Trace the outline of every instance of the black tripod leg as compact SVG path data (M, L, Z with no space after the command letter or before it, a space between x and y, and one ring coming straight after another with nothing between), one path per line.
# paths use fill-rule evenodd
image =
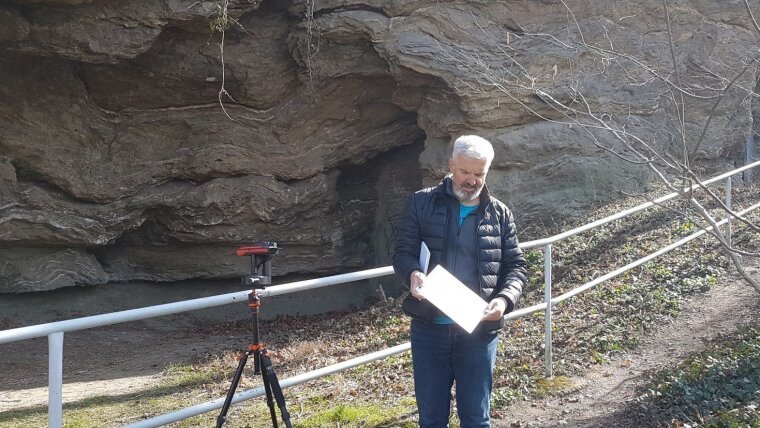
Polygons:
M219 416L217 417L216 424L216 428L221 428L226 420L226 416L232 401L234 395L242 375L245 366L248 358L252 351L247 351L243 356L240 361L235 374L232 380L231 386L229 390Z
M292 428L290 421L290 416L287 410L284 396L277 376L272 366L271 361L265 351L261 356L262 369L262 373L266 373L265 378L265 384L270 385L284 422L287 428ZM270 403L272 398L268 397ZM269 406L271 410L273 407Z
M270 382L269 373L265 366L263 371L261 371L263 384L265 389L267 405L269 409L273 425L274 428L278 428L277 416L275 410L272 390ZM263 353L259 355L259 357L263 366L264 356Z

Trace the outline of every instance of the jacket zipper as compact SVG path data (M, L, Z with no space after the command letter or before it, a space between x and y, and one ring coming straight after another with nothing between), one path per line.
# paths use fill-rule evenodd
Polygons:
M460 231L461 233L462 223L461 225L457 219L457 230L455 246L456 247L453 247L458 249L459 245ZM452 267L455 273L457 271L457 267L458 255L459 251L455 251L454 255L455 255L453 262L453 266Z
M450 219L450 209L447 207L446 211L445 209L446 214L444 226L443 245L442 244L443 249L441 257L441 260L439 260L439 264L444 263L447 259L449 250L446 244L446 240L448 233L448 227ZM448 205L444 201L444 206Z
M479 239L479 232L481 223L485 220L485 215L483 215L479 222L476 222L475 244L477 259L478 282L479 288L479 293L482 297L483 284L482 283L482 277L480 256ZM480 217L480 206L476 215Z

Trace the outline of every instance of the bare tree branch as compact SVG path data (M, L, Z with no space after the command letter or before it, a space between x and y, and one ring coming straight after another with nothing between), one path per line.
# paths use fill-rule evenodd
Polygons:
M546 76L532 74L518 59L516 49L498 47L508 61L499 64L493 59L462 51L451 45L439 47L446 57L458 66L466 69L475 80L459 79L459 89L466 92L487 93L496 90L536 117L544 121L583 129L595 146L623 161L636 165L645 165L670 190L678 193L685 205L683 212L677 211L715 237L747 282L760 291L756 281L745 272L739 256L760 256L760 254L730 246L717 227L714 233L707 229L718 224L710 213L694 198L694 188L703 188L719 208L755 232L760 231L756 224L728 208L719 197L702 183L692 169L692 165L704 141L720 105L733 91L742 90L750 97L758 96L753 89L746 89L739 83L750 67L760 61L760 55L742 60L739 67L719 62L728 71L716 72L701 64L695 64L705 78L686 85L678 60L670 10L667 0L662 0L667 22L667 32L671 71L664 71L620 50L615 50L606 27L605 35L612 46L608 49L590 44L584 38L579 23L564 1L562 3L574 20L582 41L566 43L541 37L569 50L572 45L598 56L599 74L605 73L611 65L620 68L624 77L631 85L639 86L658 81L664 84L664 90L657 96L674 105L678 123L676 132L632 125L633 117L616 117L593 106L575 80L557 89L543 86ZM686 99L712 100L705 122L693 147L688 144ZM630 71L627 61L653 77L644 80ZM659 148L657 142L664 133L666 140L658 142L667 149L669 136L679 154ZM612 138L608 141L600 140L599 132L604 132ZM525 97L526 93L541 102L540 107ZM523 32L520 38L537 36ZM729 74L730 78L720 75Z
M579 35L583 44L585 44L585 39L583 35L583 33L579 24L573 12L567 5L564 0L560 0L563 5L568 12L571 16L574 22L579 33Z
M644 63L640 60L628 54L599 47L592 45L584 45L584 47L603 53L626 59L648 72L653 76L663 82L674 90L692 98L706 100L714 99L718 95L710 96L702 96L687 90L679 85L672 82L669 79L658 72L651 66Z
M734 264L742 278L760 293L760 284L746 272L746 270L738 256L735 252L730 251L730 247L728 244L719 227L715 221L701 204L693 198L690 198L689 201L691 205L695 210L698 213L711 224L713 232L718 239L721 245L727 250L726 253Z
M755 28L758 32L760 35L760 26L755 18L753 13L750 7L748 0L744 0L745 5L747 9L748 13Z
M686 119L685 104L683 96L683 92L679 92L680 98L680 104L675 102L676 109L678 114L680 129L680 135L684 158L685 165L686 169L690 168L690 162L687 144L686 141ZM683 87L683 84L676 56L671 25L670 11L666 0L662 0L663 6L665 10L669 43L668 43L673 64L673 68L676 78L676 83L678 87Z
M748 70L751 63L753 62L748 62L740 73L735 76L729 83L720 96L716 100L711 109L708 115L707 120L697 141L688 157L694 159L698 150L701 145L718 106L728 93L729 90L740 77ZM756 60L760 58L760 54L754 59Z
M733 81L733 85L745 92L746 92L748 97L760 97L760 93L755 92L754 88L751 89L735 82L735 80L730 80L716 73L702 64L696 64L697 67L704 72L717 79L723 81L725 85L724 89L728 87L731 83ZM754 63L756 65L760 65L760 54L752 58L751 62L744 63L743 69L749 68ZM723 89L719 90L722 91Z
M702 183L693 171L688 171L692 180L696 182L699 186L701 188L727 213L732 217L736 219L744 224L756 232L760 232L760 226L755 225L755 224L727 207L721 198L717 195L708 187Z

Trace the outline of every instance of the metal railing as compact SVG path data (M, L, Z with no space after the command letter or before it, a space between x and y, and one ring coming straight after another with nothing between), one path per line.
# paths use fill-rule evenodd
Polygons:
M48 423L50 427L62 427L62 386L64 333L86 329L246 301L250 290L233 293L75 319L0 331L0 344L40 337L47 336L49 351L49 382ZM552 377L552 307L557 304L685 244L707 233L712 228L704 229L665 247L649 255L606 274L557 297L552 297L552 244L557 242L676 198L679 194L675 192L652 201L545 239L521 243L520 248L525 249L544 247L545 257L544 303L513 311L505 316L506 321L541 311L545 311L545 368L547 377ZM260 297L270 297L310 289L390 275L394 272L391 266L269 287L259 292ZM280 385L284 388L404 352L411 348L408 342L396 346L282 380ZM155 427L192 417L222 407L224 397L171 413L138 422L127 427ZM726 205L731 208L731 177L737 174L760 165L758 161L705 181L705 186L725 179ZM233 403L264 395L263 386L236 394ZM719 222L718 226L726 224L729 237L731 220L730 214ZM742 215L760 207L758 203L738 213ZM694 185L691 190L698 190L700 186Z
M662 204L679 196L677 191L672 193L615 214L548 238L526 242L519 246L524 249L544 247L545 267L545 302L541 305L535 305L530 308L541 306L545 313L545 371L547 377L553 377L552 362L552 333L551 329L552 315L552 306L558 303L638 266L652 259L668 252L706 233L710 228L695 233L691 239L678 241L679 245L670 244L667 251L663 249L583 285L557 298L551 298L552 280L551 272L552 262L552 244L559 241L593 229L628 216ZM731 206L731 182L734 175L750 170L755 167L760 166L760 160L702 182L705 187L725 179L725 204L730 210ZM731 231L731 216L728 212L726 218L718 223L718 225L727 224L726 236L730 239ZM696 184L683 191L695 191L701 189L701 184ZM757 208L756 205L738 214L742 215Z

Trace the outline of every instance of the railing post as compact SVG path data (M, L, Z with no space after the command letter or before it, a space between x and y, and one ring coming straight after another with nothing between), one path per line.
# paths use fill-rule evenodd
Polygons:
M552 360L552 281L552 244L550 243L545 246L545 279L544 283L546 310L545 311L545 373L547 379L553 377Z
M728 209L731 210L732 182L732 177L727 177L725 184L725 204ZM729 246L732 246L731 240L731 215L728 211L726 214L727 219L726 224L726 241Z
M63 346L64 332L58 332L48 335L49 357L49 385L48 424L49 428L62 428L62 393L63 371Z
M755 130L749 132L747 138L746 142L745 159L745 165L753 163L755 160L755 155L754 151L755 145ZM744 171L743 176L745 183L751 183L753 175L753 169L751 168Z

